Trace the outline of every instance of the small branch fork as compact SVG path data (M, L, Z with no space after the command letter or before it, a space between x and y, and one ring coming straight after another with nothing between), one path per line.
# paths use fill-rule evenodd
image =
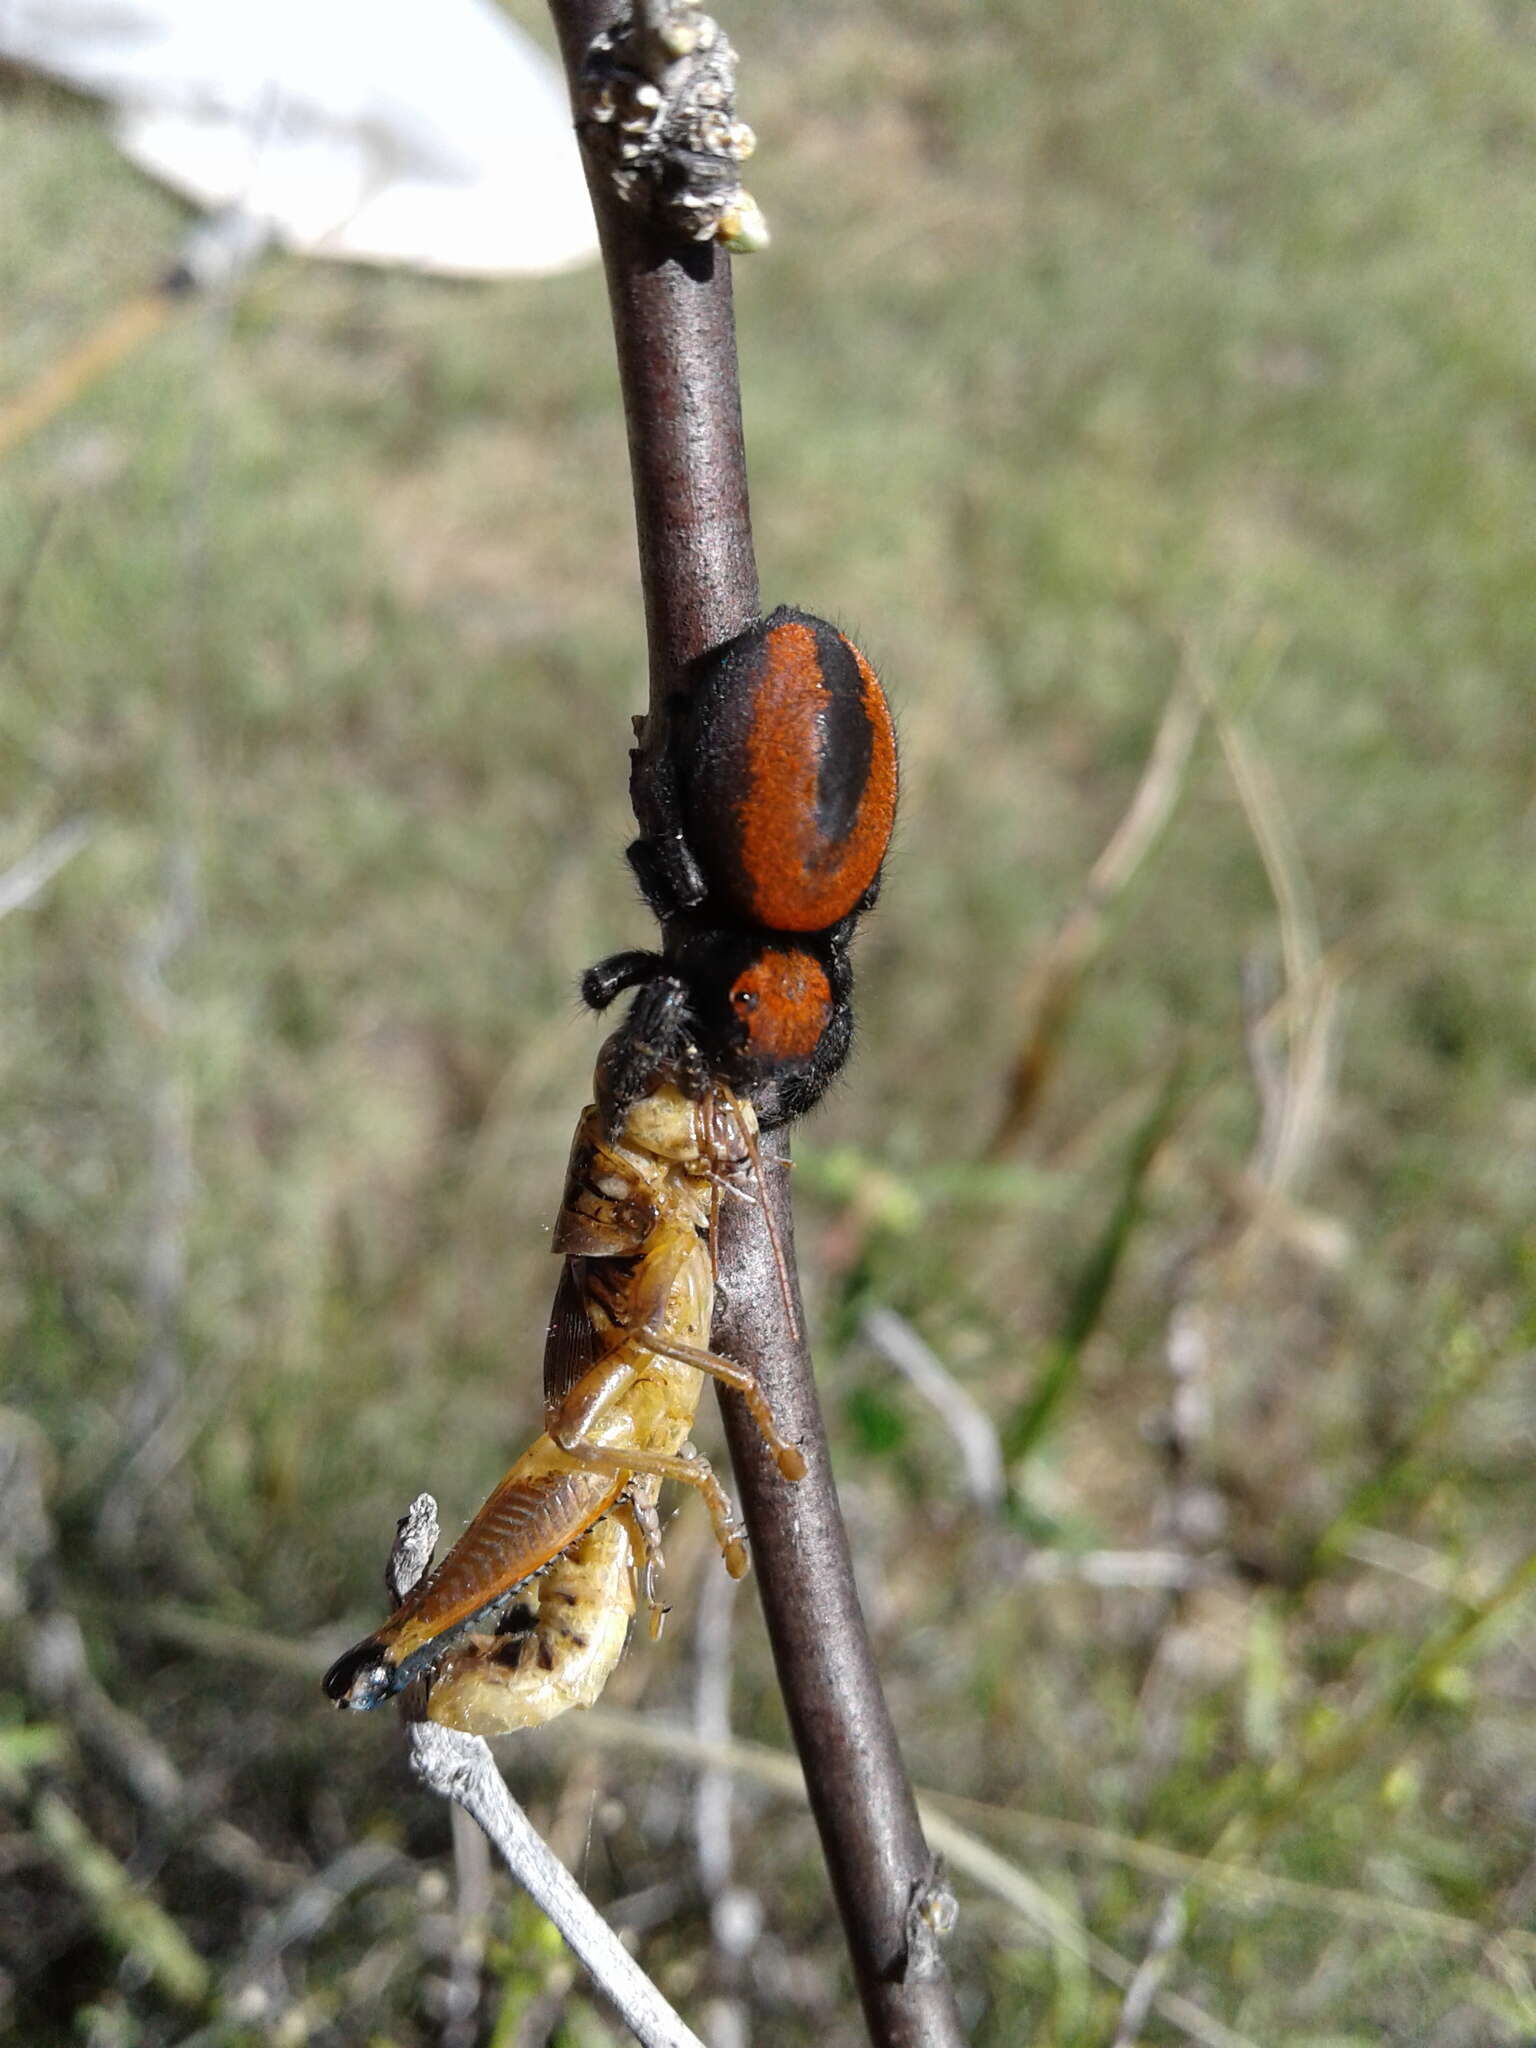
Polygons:
M702 2048L702 2044L667 2003L513 1799L484 1739L413 1718L408 1727L412 1773L428 1788L462 1808L483 1830L515 1877L548 1918L645 2048ZM439 1532L435 1502L425 1494L417 1497L400 1524L386 1577L392 1602L398 1606L428 1566ZM409 1690L403 1703L408 1719L420 1708Z
M805 1450L810 1473L794 1486L782 1480L738 1396L722 1392L721 1404L781 1686L806 1775L872 2041L880 2048L961 2048L964 2039L939 1945L955 1907L924 1839L859 1606L808 1351L783 1297L764 1215L771 1210L794 1275L785 1136L764 1140L765 1204L732 1204L721 1215L721 1306L715 1326L720 1348L754 1370L785 1433ZM761 606L750 528L729 266L718 246L669 229L652 205L629 205L605 144L593 141L593 50L677 47L704 19L692 5L646 0L638 25L617 19L612 0L550 0L585 154L603 250L629 439L649 649L651 711L687 684L690 664L755 621ZM649 760L643 731L631 790L642 831L649 825ZM685 184L693 168L685 154L659 176Z

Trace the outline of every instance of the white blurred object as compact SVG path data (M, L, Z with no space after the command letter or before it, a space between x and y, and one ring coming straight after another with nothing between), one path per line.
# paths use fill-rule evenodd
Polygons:
M206 209L236 209L298 253L466 276L544 273L577 265L596 254L595 231L563 80L553 63L487 0L0 0L0 56L51 74L116 106L115 137L140 167Z

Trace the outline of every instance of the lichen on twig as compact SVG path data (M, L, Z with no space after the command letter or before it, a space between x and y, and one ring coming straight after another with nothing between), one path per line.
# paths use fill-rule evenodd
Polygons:
M770 235L760 208L742 186L739 166L756 148L753 130L735 117L736 52L718 24L690 0L640 0L632 13L592 40L577 89L578 122L590 153L604 163L619 199L694 242L716 241L738 255L766 248Z

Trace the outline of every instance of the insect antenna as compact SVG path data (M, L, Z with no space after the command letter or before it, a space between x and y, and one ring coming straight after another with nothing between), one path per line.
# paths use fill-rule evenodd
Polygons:
M747 1129L745 1120L740 1117L740 1105L736 1097L725 1091L737 1113L750 1162L763 1197L761 1207L768 1234L792 1341L798 1342L800 1335L798 1319L782 1242L770 1205L766 1199L766 1178L756 1129ZM744 1190L736 1190L750 1200L758 1198L746 1196Z

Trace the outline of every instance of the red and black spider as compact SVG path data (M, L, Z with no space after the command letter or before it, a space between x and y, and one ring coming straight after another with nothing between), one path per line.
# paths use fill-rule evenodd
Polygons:
M894 819L898 778L894 729L882 685L862 653L827 621L783 606L705 658L635 754L637 809L648 825L628 850L629 860L664 933L661 951L625 951L598 962L582 979L582 998L601 1011L627 988L640 989L611 1066L614 1116L646 1092L662 1065L684 1070L691 1060L752 1101L764 1128L786 1123L814 1105L842 1065L852 1039L850 943L859 919L874 903Z

